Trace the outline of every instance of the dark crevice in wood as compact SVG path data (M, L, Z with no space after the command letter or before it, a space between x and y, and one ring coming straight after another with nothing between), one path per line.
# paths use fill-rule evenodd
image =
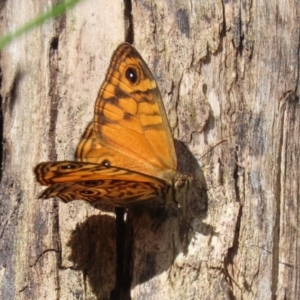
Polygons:
M54 37L51 42L50 45L50 49L53 51L57 51L58 49L59 43L59 39L58 37Z
M30 286L26 285L25 286L17 292L21 293L25 290L29 288L29 287Z
M281 215L280 217L281 209L280 210L281 202L281 196L282 190L281 183L282 171L281 167L278 167L277 170L275 187L276 187L275 193L276 207L274 217L274 222L273 235L272 242L273 240L272 249L272 270L271 275L272 273L271 287L272 299L276 299L278 286L278 280L279 268L278 270L279 262L279 252L280 244L279 246L280 238L280 227L281 221L280 223ZM281 113L278 126L280 131L278 135L279 139L278 144L277 166L281 166L282 164L282 155L285 150L286 145L284 142L285 115L286 109L286 105L283 105L281 111L278 113Z
M236 49L239 49L240 47L241 39L241 35L242 27L241 29L242 21L241 10L240 3L237 3L235 11L233 17L233 26L232 30L233 36L233 44Z
M59 40L57 36L52 39L50 43L49 61L50 79L50 89L49 94L51 99L50 108L50 122L48 134L50 149L49 156L50 160L54 161L57 160L57 155L55 145L56 127L58 110L59 96L57 84L58 78L58 53Z
M66 20L66 16L64 15L56 19L55 25L56 33L50 42L49 57L49 69L50 87L49 94L51 99L50 108L50 122L48 134L48 139L50 147L49 156L50 161L57 161L56 140L56 126L57 122L58 110L60 98L60 94L58 80L59 82L59 61L58 57L59 47L59 37L61 33L65 28ZM57 199L53 203L53 225L52 229L53 235L53 242L55 246L56 244L58 250L56 258L57 260L56 279L57 299L60 299L60 290L59 269L62 264L61 251L61 244L59 232L59 217L58 208L59 204Z
M4 138L3 140L4 134L4 127L3 110L3 101L2 94L0 94L0 144L1 142L0 149L0 183L2 180L2 175L3 157L3 152ZM0 67L0 91L2 88L2 70Z
M222 19L223 17L222 27L220 31L220 35L223 39L226 35L226 20L225 9L225 5L224 0L222 2Z
M134 43L134 28L133 23L132 8L132 4L131 0L124 0L124 11L125 29L125 42L132 44Z
M49 131L48 135L50 148L49 159L53 161L57 160L56 145L55 141L56 133L56 128L58 111L58 107L60 99L60 96L58 88L59 64L58 56L59 46L59 37L60 33L64 30L65 26L65 16L61 16L63 17L58 18L55 25L56 29L56 34L50 42L49 60L50 80L50 87L49 94L51 99L50 108L50 122Z
M243 213L242 206L243 205L240 205L238 214L237 218L236 227L234 233L233 243L232 247L228 249L227 255L224 259L224 273L226 277L232 288L232 290L228 291L230 295L229 294L230 299L236 299L236 298L233 292L233 284L237 285L240 288L238 284L230 273L228 269L229 266L233 266L232 269L234 269L234 258L237 254L239 247L240 227ZM235 168L233 174L234 180L234 184L236 199L237 202L241 203L240 194L240 189L238 185L239 175L238 154L238 149L236 149L235 154L235 160L237 163L235 164ZM247 284L246 285L245 283L244 288L246 287L247 290Z
M244 46L244 36L241 36L240 39L239 48L237 49L240 56L242 57L243 56Z
M125 208L115 208L116 216L116 284L115 289L111 292L110 300L130 300L130 290L132 274L131 265L132 236L133 238L132 231L131 221L128 217L125 223Z
M234 259L237 254L239 247L239 240L240 226L242 218L242 206L240 206L237 218L236 229L234 235L233 243L232 247L228 249L227 256L225 256L224 261L224 273L231 287L231 291L227 291L230 295L230 299L236 299L236 298L233 292L233 285L236 285L241 291L242 289L238 284L234 277L233 278L234 274L230 274L229 269L228 271L229 266L232 266L232 269L236 268L238 268L234 266ZM249 283L248 285L246 281L243 287L244 288L249 291L248 286L249 288Z
M299 77L300 71L300 67L298 64L297 70L297 74L295 82L296 82L295 91L297 93L298 93L298 89ZM297 57L300 57L300 35L298 40L297 47Z
M190 27L189 14L187 10L185 9L180 8L177 12L176 15L176 19L178 27L182 35L187 36L185 37L190 38Z
M125 223L125 209L118 207L115 209L116 217L116 278L115 289L111 293L110 300L130 300L130 290L132 274L131 266L131 262L132 238L133 238L131 220L127 218ZM134 31L132 9L132 4L131 0L124 0L124 10L125 32L125 42L132 44L134 43Z
M55 243L58 250L56 258L57 258L58 267L61 269L62 264L61 247L61 242L59 232L59 204L58 200L57 200L53 202L53 209L55 220L53 224L53 236L55 240L54 241L54 245Z
M236 199L236 201L240 203L241 201L240 196L240 192L238 183L239 175L239 168L240 168L238 164L238 154L237 154L239 149L238 148L237 146L235 153L235 158L236 162L234 171L233 175L234 179L234 184Z

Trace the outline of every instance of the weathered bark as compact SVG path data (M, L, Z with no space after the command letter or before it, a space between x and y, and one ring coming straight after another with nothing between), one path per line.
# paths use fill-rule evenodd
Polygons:
M255 1L251 2L205 1L132 1L132 20L128 1L105 1L90 1L81 3L65 15L38 28L18 39L2 51L1 57L4 128L4 158L1 188L0 299L122 299L212 299L297 299L299 292L299 248L298 244L299 202L299 66L300 7L298 1ZM191 219L187 219L177 207L159 208L139 208L127 212L127 229L122 222L122 211L118 211L118 219L111 213L103 213L80 201L66 204L52 200L40 201L35 198L41 188L35 183L32 170L39 161L72 159L78 141L86 126L92 120L94 102L113 50L126 37L138 49L157 79L175 138L187 144L188 151L178 142L178 157L180 168L195 177L186 203ZM44 10L48 2L35 0L21 7L19 2L6 1L1 11L1 33L17 27ZM223 139L227 141L210 150Z

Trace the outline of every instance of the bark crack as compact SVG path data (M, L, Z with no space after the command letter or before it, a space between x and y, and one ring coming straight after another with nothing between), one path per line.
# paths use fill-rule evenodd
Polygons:
M0 152L0 183L2 180L2 174L3 158L4 160L3 156L4 134L4 127L3 110L3 100L1 92L0 95L0 145L1 143ZM0 92L2 89L2 70L0 67Z
M130 294L130 289L132 277L132 263L131 259L132 255L133 233L132 228L132 221L128 214L125 223L125 209L120 207L115 209L116 217L116 282L115 289L111 293L110 300L127 300L131 299Z
M58 79L58 52L59 40L58 36L55 36L50 43L49 63L50 77L50 87L49 94L51 99L50 108L50 123L49 127L48 134L50 149L49 157L51 161L57 161L57 154L55 144L56 131L56 127L58 111L59 95L57 83Z
M287 145L283 144L284 130L285 118L286 106L286 102L285 102L281 108L282 110L280 114L279 126L279 130L278 153L276 161L277 168L276 181L276 189L275 193L276 207L277 207L275 216L274 221L273 239L272 254L272 275L271 286L272 298L276 298L277 289L278 283L278 275L279 251L280 229L280 215L281 191L282 189L281 184L282 172L281 168L282 162L282 156L284 151L283 148ZM283 101L286 101L286 98L289 94L283 96Z
M132 277L132 258L131 260L132 254L133 235L132 230L132 220L128 216L125 223L125 208L115 208L116 220L116 281L114 290L111 291L110 300L127 300L131 299L130 294L130 289ZM134 43L134 31L132 9L132 4L131 0L124 0L124 15L125 37L125 42L132 44Z
M296 93L298 89L299 75L299 71L300 73L299 69L299 67L300 69L299 64L297 64L297 69L296 82L295 91ZM297 51L297 57L300 57L300 38L299 36Z
M125 29L125 41L131 44L135 43L134 42L134 30L133 21L132 8L132 4L131 0L124 0L124 11Z
M58 113L58 109L60 98L58 79L59 79L59 61L58 57L59 47L59 37L61 33L65 28L66 20L66 14L56 19L54 26L55 26L55 34L52 38L50 42L49 57L49 75L50 79L49 94L51 100L50 107L50 123L48 133L48 140L50 148L49 155L50 161L57 161L56 138L56 128ZM58 200L53 200L53 225L52 229L53 233L53 243L56 244L58 249L61 249L61 245L59 233L59 225ZM56 273L57 299L60 299L60 289L59 268L62 264L61 254L59 250L54 250L57 254L57 262L58 268L56 269Z
M238 213L237 218L232 247L228 249L227 255L224 259L224 274L225 274L232 289L230 293L232 299L236 299L233 293L233 284L237 284L236 285L241 291L241 288L238 283L234 278L234 274L230 275L229 267L230 265L234 267L234 258L237 254L237 252L239 248L239 244L240 228L243 212L242 205L241 206L240 204ZM235 155L235 160L236 162L233 174L234 180L234 185L236 198L236 202L241 203L240 190L240 188L238 184L239 176L239 171L240 167L238 161L238 148L236 148Z

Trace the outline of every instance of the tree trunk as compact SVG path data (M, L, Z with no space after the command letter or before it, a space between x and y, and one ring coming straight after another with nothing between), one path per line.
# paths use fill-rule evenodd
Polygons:
M238 299L298 299L299 289L299 180L299 65L300 7L298 1L256 1L252 2L222 1L107 1L85 0L66 14L29 32L6 47L1 53L3 133L3 169L1 186L0 283L0 299ZM72 160L76 146L87 124L92 120L94 103L113 51L123 40L133 43L157 78L174 137L181 142L176 143L180 170L194 177L185 202L187 214L173 205L165 208L144 207L125 210L110 208L104 210L94 209L82 200L66 204L54 199L40 201L36 198L41 189L34 179L32 168L41 161ZM6 1L1 5L1 34L15 29L45 10L49 2L36 0L29 2Z

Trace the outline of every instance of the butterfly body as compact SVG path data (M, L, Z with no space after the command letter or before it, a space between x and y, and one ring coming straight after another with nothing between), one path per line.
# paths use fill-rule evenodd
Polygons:
M74 161L48 162L37 165L35 171L37 181L49 187L39 196L44 199L52 197L57 197L66 202L78 199L82 199L94 204L104 202L119 206L126 206L156 199L163 199L172 194L177 182L182 182L182 178L186 178L177 173L177 162L173 139L158 87L153 76L137 50L127 43L123 43L114 52L106 77L96 100L93 121L86 129L77 147ZM182 187L181 183L176 186Z

